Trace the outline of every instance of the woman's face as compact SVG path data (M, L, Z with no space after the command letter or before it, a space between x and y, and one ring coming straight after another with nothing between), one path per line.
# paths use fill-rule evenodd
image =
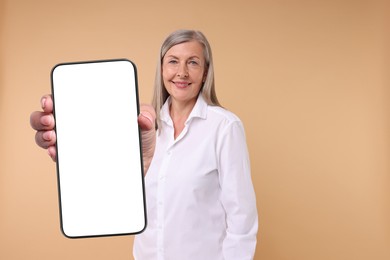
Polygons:
M165 55L162 62L162 75L165 88L170 95L173 102L196 102L197 97L204 81L206 77L206 71L205 73L206 64L203 52L203 47L198 41L191 41L175 45L168 50Z

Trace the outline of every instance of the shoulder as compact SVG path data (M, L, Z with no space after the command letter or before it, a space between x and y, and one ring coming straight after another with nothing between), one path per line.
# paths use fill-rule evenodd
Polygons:
M237 132L243 133L245 132L243 124L241 120L237 115L230 111L226 109L219 106L208 106L207 118L208 124L211 128L215 128L215 130L222 139L222 135L228 135L233 132Z
M237 115L230 111L226 109L219 106L213 106L209 105L208 108L208 110L207 117L213 120L216 120L227 123L228 124L236 122L241 124L241 120L240 119Z

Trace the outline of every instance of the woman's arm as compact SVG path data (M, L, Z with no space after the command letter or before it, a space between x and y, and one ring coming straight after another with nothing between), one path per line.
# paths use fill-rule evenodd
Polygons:
M227 230L226 238L223 243L223 252L225 260L235 259L246 260L253 259L256 247L258 226L258 217L256 205L256 199L251 177L250 164L245 137L244 129L240 121L236 121L227 126L219 142L219 170L222 193L221 200L226 212Z

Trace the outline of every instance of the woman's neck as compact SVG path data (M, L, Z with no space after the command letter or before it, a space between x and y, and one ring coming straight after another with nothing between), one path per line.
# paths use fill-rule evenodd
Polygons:
M174 133L174 138L176 139L180 134L184 128L186 120L187 120L196 102L196 99L186 102L180 102L172 99L170 106L170 116L173 122L175 132Z

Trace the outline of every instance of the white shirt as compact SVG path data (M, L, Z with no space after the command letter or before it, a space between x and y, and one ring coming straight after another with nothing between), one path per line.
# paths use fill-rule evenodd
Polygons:
M256 237L258 226L258 220L255 195L250 174L250 165L243 126L239 118L232 113L220 107L207 105L200 94L197 102L185 124L185 127L175 141L173 124L169 112L169 98L161 110L162 130L157 136L155 154L145 178L146 201L148 224L146 229L143 233L136 236L134 243L134 257L138 260L238 260L253 259L256 245Z

